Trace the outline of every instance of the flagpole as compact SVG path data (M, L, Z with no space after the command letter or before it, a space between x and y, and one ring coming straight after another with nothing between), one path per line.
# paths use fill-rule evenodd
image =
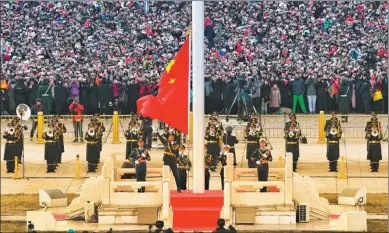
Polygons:
M193 1L192 4L192 46L193 81L192 79L193 103L192 102L193 115L193 186L193 193L197 193L199 194L204 193L205 186L204 147L205 126L204 119L204 1Z

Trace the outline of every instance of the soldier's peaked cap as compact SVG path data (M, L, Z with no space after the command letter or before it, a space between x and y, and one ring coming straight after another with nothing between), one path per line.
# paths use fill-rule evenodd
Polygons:
M376 117L378 115L374 112L372 112L371 115L372 117Z
M14 125L14 124L10 122L10 123L7 124L7 127L13 127Z
M142 138L141 138L137 140L139 141L137 142L144 142Z
M266 139L262 138L259 140L259 143L263 142L266 143L267 142Z
M289 117L293 117L292 116L296 117L296 114L292 112L292 113L289 114Z
M89 122L88 127L95 127L95 124L91 123L90 124Z

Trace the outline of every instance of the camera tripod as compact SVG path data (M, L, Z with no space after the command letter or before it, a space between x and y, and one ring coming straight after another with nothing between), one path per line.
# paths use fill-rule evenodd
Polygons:
M244 110L245 111L247 118L249 114L248 110L247 103L244 97L244 89L248 87L243 87L239 86L237 89L237 92L231 105L229 108L227 115L227 117L226 121L228 122L230 113L234 105L240 96L241 101L242 99ZM238 110L238 116L239 114L239 108ZM242 115L241 117L243 117Z

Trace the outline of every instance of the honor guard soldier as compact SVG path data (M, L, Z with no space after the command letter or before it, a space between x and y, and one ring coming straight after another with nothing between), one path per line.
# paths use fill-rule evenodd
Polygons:
M213 155L208 153L207 150L207 146L206 144L204 148L205 152L205 190L209 190L210 176L210 169L213 165L212 159L213 161Z
M57 158L58 151L58 147L57 142L58 138L55 137L54 126L52 123L48 124L48 130L42 134L44 135L42 136L45 141L45 159L47 163L47 173L55 173Z
M329 161L329 172L337 172L337 162L339 158L339 141L342 135L342 132L339 120L332 120L330 126L326 129L327 147L327 156L326 156Z
M149 154L147 149L144 148L144 142L141 138L138 141L138 148L136 148L131 152L130 157L132 161L134 161L136 173L136 181L139 182L145 182L146 180L147 167L146 162L151 160L151 158ZM139 192L144 193L145 191L145 187L141 187L138 191Z
M246 150L246 158L248 162L248 167L251 168L255 168L256 166L256 162L255 158L254 153L258 148L258 142L260 138L260 135L258 131L257 130L255 123L251 123L250 128L246 129L246 130L244 133L244 137L247 141Z
M171 135L173 135L175 138L175 143L178 145L182 144L181 143L181 133L180 131L175 129L170 126L168 126L167 129L163 135L166 139L167 138Z
M59 131L59 139L60 149L59 153L60 153L58 161L58 163L61 163L62 161L62 153L64 153L64 132L65 134L67 130L66 129L65 124L60 122L60 116L56 114L55 119L57 123L57 127Z
M85 135L85 140L87 141L86 154L86 159L88 163L88 172L96 172L97 165L100 152L100 148L98 143L99 139L96 131L96 127L93 123L89 123L88 126L88 130Z
M100 163L100 154L102 150L102 140L103 134L105 131L105 127L103 123L102 123L100 119L100 115L98 114L94 114L93 119L92 119L95 126L95 129L97 134L100 153L99 152L98 162L96 163Z
M177 164L179 153L179 145L176 144L174 135L170 135L168 136L170 137L166 138L165 137L160 135L159 132L152 128L155 133L158 137L161 142L164 146L164 152L163 159L164 165L168 165L170 168L172 172L175 179L178 194L179 193L181 193L180 184L180 179L178 173Z
M61 157L62 153L61 150L61 146L60 137L61 133L58 127L58 120L54 119L52 121L54 133L54 138L55 136L57 146L56 163L56 167L58 167L58 162Z
M263 138L259 140L259 147L255 152L256 163L257 167L258 181L266 181L268 180L269 166L268 162L272 162L272 158L271 151L266 147L267 141ZM265 187L260 190L260 192L266 192L267 188Z
M367 159L371 161L370 162L371 172L378 172L379 166L379 161L382 160L382 156L381 141L383 136L381 127L380 122L376 121L378 122L372 122L368 131L366 135L366 139L368 143L368 152Z
M239 143L235 135L232 131L233 128L229 126L227 127L226 128L226 132L224 133L222 138L223 142L224 145L228 145L229 146L229 150L228 152L233 154L234 164L232 165L236 166L237 165L236 158L235 148L235 144Z
M286 152L289 152L293 154L293 171L296 172L298 159L299 157L299 139L301 135L301 133L300 129L296 123L297 122L292 122L289 124L289 128L285 133L284 137L286 141Z
M223 191L224 189L224 166L228 165L227 164L227 155L230 151L231 147L230 149L229 145L224 145L220 154L219 160L222 166L222 168L220 172L221 182L221 186Z
M214 112L209 119L209 122L207 126L206 131L209 131L211 125L214 125L215 126L215 130L221 135L223 131L223 127L221 123L221 122L218 121L217 116L218 116L216 112Z
M216 130L216 129L215 125L210 125L209 131L207 132L205 136L205 140L207 141L207 150L209 154L212 154L212 167L209 169L212 171L216 171L216 169L218 162L218 158L220 153L221 135Z
M247 123L246 130L248 130L251 126L253 124L257 125L258 123L258 119L255 113L253 113L250 118L249 122Z
M328 120L326 120L324 130L326 132L331 128L334 123L337 127L338 124L340 127L340 122L337 117L335 112L332 112L331 114L331 118Z
M131 152L136 148L138 148L138 141L140 137L141 139L140 129L138 126L136 121L130 121L128 128L125 132L124 134L126 138L126 156L125 154L126 159L127 159Z
M179 151L178 166L178 170L180 178L180 189L183 190L187 190L187 185L186 187L187 181L187 174L192 166L191 162L188 156L184 154L185 150L185 146L184 145L180 145Z
M17 145L17 141L21 140L20 139L20 133L19 135L15 134L15 129L14 124L10 123L7 124L7 129L5 130L3 134L3 138L7 140L6 141L4 153L4 158L2 158L6 161L7 173L14 173L15 165L14 158L15 160L15 155L17 155L17 149L18 151Z

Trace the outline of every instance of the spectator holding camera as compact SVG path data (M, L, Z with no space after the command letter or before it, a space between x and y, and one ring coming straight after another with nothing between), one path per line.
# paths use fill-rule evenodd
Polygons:
M85 142L83 140L83 131L82 127L83 123L83 116L82 116L84 109L83 105L79 104L79 102L77 99L73 101L73 102L69 107L69 109L71 112L73 116L73 122L74 132L75 138L73 142L75 142L75 143L80 141L81 143Z

